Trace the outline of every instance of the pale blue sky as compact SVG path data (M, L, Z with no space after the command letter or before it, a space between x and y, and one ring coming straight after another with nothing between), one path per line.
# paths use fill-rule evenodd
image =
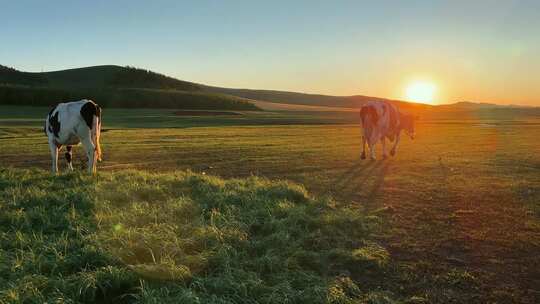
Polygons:
M130 65L145 68L186 80L221 86L289 90L340 95L361 94L403 99L403 92L408 83L417 79L432 81L438 86L437 101L442 102L473 100L504 103L540 104L540 1L453 0L361 1L29 1L1 1L0 18L0 63L27 71L45 71L104 64Z

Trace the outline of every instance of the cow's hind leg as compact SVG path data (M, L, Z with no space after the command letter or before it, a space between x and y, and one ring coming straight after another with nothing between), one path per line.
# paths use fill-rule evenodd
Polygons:
M370 159L372 160L376 160L376 145L377 141L370 141L368 142L370 153Z
M370 138L369 136L368 139L368 144L370 152L370 159L372 160L376 160L376 144L378 143L379 139L380 138L376 135L378 134L371 134Z
M366 159L366 139L364 134L362 137L362 150L361 159Z
M370 146L370 159L372 160L376 160L376 145L375 143L371 145Z
M91 175L92 174L96 172L95 153L95 146L91 139L90 140L90 136L87 136L87 137L81 140L81 142L84 148L88 158L88 171Z
M73 171L72 160L72 146L68 145L67 147L66 145L66 150L65 157L67 162L68 168L71 171Z
M388 158L388 155L386 147L386 141L384 135L381 139L383 158L384 159Z
M393 146L390 152L391 156L395 156L397 147L399 142L400 142L400 133L398 133L395 139L394 145Z
M51 154L52 162L52 172L53 174L57 174L58 170L58 156L59 148L54 143L50 142L49 145Z

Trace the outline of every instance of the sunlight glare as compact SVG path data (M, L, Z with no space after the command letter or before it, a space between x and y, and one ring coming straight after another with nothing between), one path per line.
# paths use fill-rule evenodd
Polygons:
M417 81L408 85L406 89L406 98L408 101L425 103L432 104L434 103L434 98L436 91L437 87L433 83L426 81Z

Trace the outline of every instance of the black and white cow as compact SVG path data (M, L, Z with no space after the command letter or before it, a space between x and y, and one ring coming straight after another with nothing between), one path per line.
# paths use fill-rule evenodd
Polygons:
M88 169L89 173L96 173L96 161L101 161L100 134L101 132L101 108L97 104L90 100L82 100L73 102L61 103L54 107L47 116L45 124L45 132L47 136L52 157L52 172L56 174L58 171L58 153L62 146L66 145L67 152L65 154L69 170L73 170L72 161L72 146L82 143L88 158Z
M380 101L371 101L362 106L360 113L362 123L363 133L362 141L363 151L361 156L362 160L366 158L366 144L369 146L371 159L376 159L375 154L375 148L378 141L382 142L383 152L383 159L388 157L386 149L386 140L395 141L390 153L393 157L396 152L397 146L400 140L400 134L402 130L412 139L414 139L415 129L415 117L412 115L401 113L395 105L388 102Z

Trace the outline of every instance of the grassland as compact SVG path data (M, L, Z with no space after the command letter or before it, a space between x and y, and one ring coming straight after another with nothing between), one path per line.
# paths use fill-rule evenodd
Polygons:
M158 303L159 299L199 297L199 301L299 303L309 294L314 302L363 303L537 303L540 299L540 163L539 148L540 120L533 115L504 116L504 112L456 114L425 119L419 124L415 141L403 140L396 158L375 162L359 160L360 140L354 113L245 112L239 117L180 117L165 111L109 110L103 136L104 161L100 178L89 183L86 177L75 174L52 178L40 171L25 171L19 168L48 168L49 157L41 127L41 109L2 107L0 111L0 154L2 165L18 168L2 171L2 200L14 203L3 227L4 237L17 237L10 222L22 208L39 208L22 218L56 211L29 202L49 200L65 209L57 212L84 214L87 234L73 238L77 242L98 248L100 264L88 277L95 282L115 282L114 276L125 278L123 293L129 289L133 301ZM204 250L192 252L193 264L182 264L183 259L144 260L140 265L124 257L134 248L121 252L118 244L149 243L141 231L164 248L172 241L181 249L188 245L177 241L182 229L211 228L207 202L225 202L216 208L230 236L221 245L243 253L234 257L210 255ZM303 228L272 226L267 230L276 233L263 250L244 257L245 246L255 246L258 235L248 228L253 223L270 225L278 214L283 196L257 196L273 185L280 186L295 211L285 216ZM167 217L183 197L191 202L187 212L196 220L178 230L162 228L179 219ZM341 255L334 256L323 247L313 249L305 247L303 234L318 233L314 240L331 240ZM304 250L315 254L302 261L315 262L315 266L300 264L301 268L285 267L289 257L296 261L296 255L282 244L283 238L292 242L290 250ZM110 227L119 223L131 232L116 239ZM237 206L246 196L264 206L266 213L253 206ZM81 193L89 195L81 204L64 204ZM272 183L252 176L292 181L306 188L283 182ZM54 287L74 299L79 299L70 287ZM40 225L27 225L20 233L35 234ZM253 265L272 265L249 275L232 270L251 272ZM321 224L320 220L333 215L341 224ZM67 224L55 230L59 237L72 226ZM303 220L311 219L318 224L305 223L295 217L308 214ZM247 179L226 181L207 175ZM83 165L79 151L74 160L79 168ZM243 227L245 234L228 230L233 227ZM176 279L151 278L168 274ZM39 195L57 195L55 199L44 199ZM203 237L194 241L215 244ZM98 192L86 191L85 187L97 187ZM171 187L175 180L184 187ZM156 208L166 213L147 212ZM34 190L20 190L35 184ZM17 286L28 286L23 279ZM49 286L64 286L55 281ZM197 173L176 172L187 169ZM73 257L85 255L74 251Z
M170 174L150 174L134 171L101 174L95 178L79 174L69 174L54 178L42 171L14 170L1 169L0 173L1 197L1 248L0 301L8 303L82 302L87 303L248 303L259 302L282 303L316 303L389 298L390 291L374 291L366 285L358 287L351 277L371 272L381 278L387 267L388 254L382 247L368 240L370 232L377 223L377 217L367 217L356 209L338 208L333 200L312 198L303 187L285 182L274 182L254 177L246 179L225 181L218 178L186 172Z

